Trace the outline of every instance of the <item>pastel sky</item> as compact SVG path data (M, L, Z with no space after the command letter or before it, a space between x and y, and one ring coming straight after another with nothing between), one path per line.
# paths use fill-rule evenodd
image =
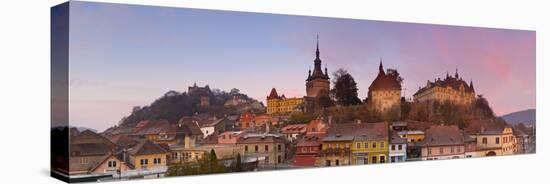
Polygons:
M485 96L495 111L499 115L535 107L535 31L526 31L373 21L221 11L79 2L72 1L70 16L70 105L69 109L71 125L90 127L101 131L115 124L124 116L129 114L132 107L148 105L169 90L184 91L195 82L201 86L206 84L227 91L233 87L263 102L273 86L287 97L305 95L305 81L308 69L313 67L316 33L320 38L320 48L323 67L327 65L330 73L342 67L354 76L359 88L359 98L367 97L367 89L377 73L379 61L382 57L384 66L397 69L404 78L404 94L408 98L429 80L454 73L457 68L461 77L468 81L473 80L476 92Z

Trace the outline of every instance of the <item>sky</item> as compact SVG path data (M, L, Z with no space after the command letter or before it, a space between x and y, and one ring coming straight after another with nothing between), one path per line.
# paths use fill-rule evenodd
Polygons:
M132 107L148 105L168 91L173 90L183 92L194 83L228 91L233 88L263 102L272 88L288 97L300 97L305 95L305 80L315 57L316 34L319 34L319 44L323 65L331 73L340 68L347 70L355 79L358 84L360 99L367 97L368 87L378 72L378 65L381 59L385 68L396 68L403 78L404 96L409 99L427 81L445 77L446 73L454 75L455 71L466 81L473 81L476 92L486 97L497 115L533 108L536 104L535 69L535 31L529 31L376 21L222 11L81 2L72 1L70 10L69 63L69 112L71 125L93 128L101 131L116 124L121 118L130 114Z

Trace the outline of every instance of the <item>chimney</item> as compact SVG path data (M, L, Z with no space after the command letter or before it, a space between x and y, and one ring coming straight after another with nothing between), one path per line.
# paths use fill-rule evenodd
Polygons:
M127 148L123 148L122 156L123 158L123 162L128 163L129 163L128 152L127 153Z

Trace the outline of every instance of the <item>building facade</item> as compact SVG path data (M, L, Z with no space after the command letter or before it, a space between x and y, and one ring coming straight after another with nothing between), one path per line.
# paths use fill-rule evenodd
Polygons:
M272 89L269 96L267 96L267 106L266 113L269 114L274 114L276 113L281 114L285 114L298 111L302 111L302 105L304 102L304 98L299 98L295 97L291 98L286 98L283 93L283 95L279 96L275 88L272 88Z
M394 110L400 111L401 97L401 83L398 78L396 70L389 70L385 73L381 60L380 62L379 69L379 73L375 79L369 87L369 89L367 101L372 108L379 112L386 112L393 109Z
M458 127L454 125L450 126L440 125L435 125L426 130L425 139L420 143L421 151L421 160L435 160L450 159L465 158L465 150L463 134Z
M447 74L444 80L439 79L441 78L436 79L432 82L428 80L426 85L418 90L413 96L415 102L436 102L443 103L447 101L451 102L452 104L465 105L470 105L475 99L475 92L472 80L469 85L460 77L457 70L454 77Z
M389 146L389 162L391 163L398 162L402 162L406 161L407 157L407 139L401 138L396 132L392 131L391 131L390 135Z
M285 142L283 136L279 134L273 134L263 133L259 134L253 133L248 133L241 136L237 142L237 145L243 150L245 158L250 158L254 159L259 160L259 164L266 165L273 165L282 164L286 158L286 153Z
M389 146L388 128L388 124L384 122L378 123L363 123L357 122L357 124L353 126L353 132L350 133L354 136L351 149L352 155L352 165L372 164L379 163L384 163L388 162L388 158L389 154L388 150Z

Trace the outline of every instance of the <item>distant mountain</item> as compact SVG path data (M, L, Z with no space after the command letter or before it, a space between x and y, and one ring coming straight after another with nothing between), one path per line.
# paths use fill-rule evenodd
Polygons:
M525 110L511 113L504 115L501 116L505 121L512 125L517 125L515 124L523 123L526 125L530 125L535 124L536 120L536 110L534 109L529 109Z

